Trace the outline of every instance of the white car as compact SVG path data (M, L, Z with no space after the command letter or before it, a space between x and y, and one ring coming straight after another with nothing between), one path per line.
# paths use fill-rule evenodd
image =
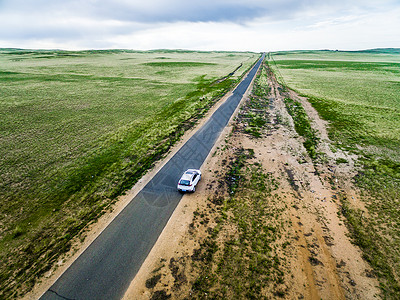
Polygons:
M187 169L181 177L178 183L177 189L181 192L193 192L195 191L195 187L200 180L201 178L201 171L196 169Z

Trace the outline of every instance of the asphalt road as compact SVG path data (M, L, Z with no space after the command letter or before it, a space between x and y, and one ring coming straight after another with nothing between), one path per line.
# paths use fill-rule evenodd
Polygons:
M236 88L233 93L215 112L210 118L181 148L164 166L113 221L77 259L40 299L121 299L136 274L149 253L182 197L176 188L177 182L184 171L189 168L200 169L210 151L238 105L256 73L261 63L263 56L252 69L247 76Z

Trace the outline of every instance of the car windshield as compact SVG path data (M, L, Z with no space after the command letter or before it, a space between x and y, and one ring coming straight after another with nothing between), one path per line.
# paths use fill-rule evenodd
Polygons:
M188 180L180 180L179 184L181 185L188 186L190 185L190 181Z

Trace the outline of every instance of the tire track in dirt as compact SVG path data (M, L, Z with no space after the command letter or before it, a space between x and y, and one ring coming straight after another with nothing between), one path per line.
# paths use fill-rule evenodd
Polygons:
M304 199L308 196L311 182L320 182L316 177L311 161L301 164L297 162L307 159L303 153L301 157L297 157L298 153L305 152L301 144L301 139L296 138L296 134L292 131L294 126L290 117L286 110L283 102L282 89L274 79L273 74L269 72L269 83L271 91L271 95L274 100L276 109L273 113L283 115L286 120L290 123L291 132L284 128L279 130L286 131L277 135L276 140L282 139L278 148L285 154L282 159L277 158L278 164L282 164L290 186L281 181L283 194L292 188L292 196L288 201L291 205L290 213L297 244L297 261L293 265L299 264L298 268L293 268L294 276L304 279L303 285L306 289L300 292L308 299L327 299L326 296L330 295L331 299L345 299L337 273L335 263L330 254L326 243L321 234L321 229L318 225L318 221L313 214L306 211L300 206L304 204ZM296 270L302 269L302 272L296 274ZM297 284L298 289L302 284ZM321 186L317 189L321 192Z
M293 197L297 209L292 209L293 216L297 221L293 220L294 227L299 237L298 241L302 263L308 283L308 291L310 298L315 298L315 287L321 299L374 299L379 293L377 287L378 283L375 279L367 277L366 273L370 268L362 258L362 254L358 247L354 246L349 239L349 233L343 222L338 216L340 205L337 200L339 185L334 187L328 183L333 167L338 168L334 163L335 159L344 155L351 163L353 159L344 153L333 154L330 149L328 136L326 128L327 123L319 118L318 114L304 97L299 97L294 91L285 91L277 82L271 71L269 77L269 83L276 102L281 104L276 106L283 108L283 98L288 97L297 100L302 104L312 122L312 127L317 131L320 138L319 150L325 153L324 160L304 163L291 163L290 167L293 178L288 180L292 182L300 182L299 187ZM351 188L351 169L355 165L351 164L346 170L342 170L343 180L347 180L347 185ZM290 143L292 148L302 149L301 140L294 138ZM309 270L310 263L313 270L311 279ZM306 242L308 251L303 250ZM297 161L305 159L302 157L297 157ZM286 114L282 108L281 113ZM280 163L286 164L285 160Z

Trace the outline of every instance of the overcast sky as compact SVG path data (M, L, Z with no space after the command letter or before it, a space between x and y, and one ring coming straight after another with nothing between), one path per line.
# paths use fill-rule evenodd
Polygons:
M69 50L88 49L105 49L116 48L144 50L165 48L169 49L261 51L304 49L331 49L352 50L385 47L400 47L400 0L15 0L0 0L0 48L9 47L40 49L65 49Z

